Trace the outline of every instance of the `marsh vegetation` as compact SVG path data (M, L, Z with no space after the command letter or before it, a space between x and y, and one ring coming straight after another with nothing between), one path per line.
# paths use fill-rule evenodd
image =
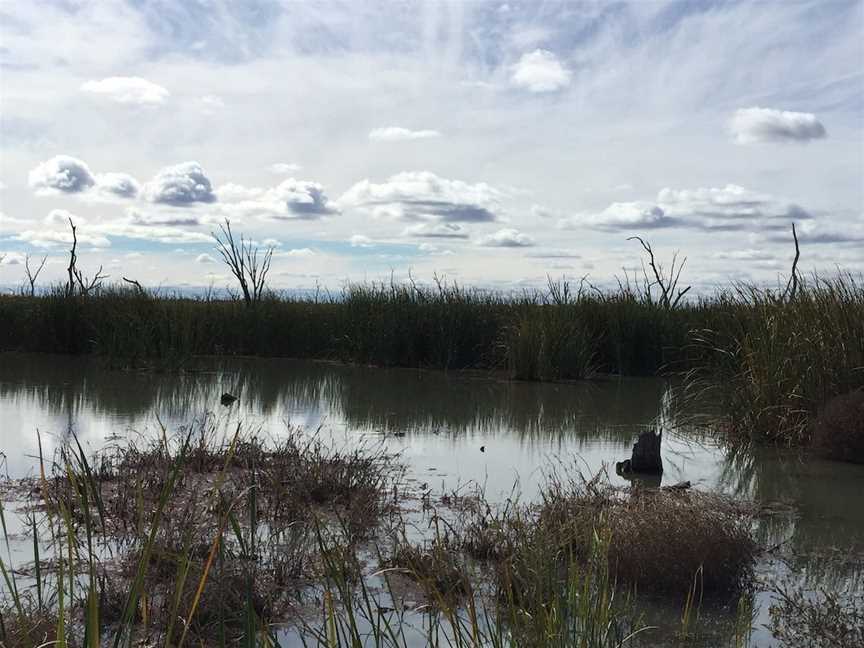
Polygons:
M522 646L549 645L597 647L635 645L649 630L634 608L636 590L660 593L695 610L706 596L725 604L746 596L756 547L748 529L753 510L722 498L699 493L614 488L600 475L588 480L576 474L550 474L538 504L490 504L480 491L410 495L399 460L379 447L340 449L292 429L278 440L264 440L254 432L207 417L175 435L164 434L141 445L116 446L88 457L74 438L50 461L40 457L38 477L5 483L4 499L14 499L32 537L33 562L15 566L0 558L6 597L0 616L0 643L5 646L194 645L276 645L290 635L318 645L411 645L411 636L433 644ZM435 532L412 539L411 526L425 519ZM421 634L402 625L423 618ZM10 541L2 514L7 555ZM661 540L663 527L675 532Z

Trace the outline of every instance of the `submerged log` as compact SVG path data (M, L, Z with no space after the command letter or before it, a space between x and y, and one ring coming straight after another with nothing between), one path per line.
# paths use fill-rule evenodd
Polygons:
M616 470L617 474L640 473L656 474L663 472L661 452L662 431L656 435L653 431L646 431L640 435L633 447L631 458L616 463Z

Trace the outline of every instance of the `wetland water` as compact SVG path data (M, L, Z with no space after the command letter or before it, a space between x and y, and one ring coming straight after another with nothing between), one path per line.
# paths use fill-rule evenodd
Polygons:
M673 414L668 383L657 379L606 379L569 384L509 383L486 375L378 369L299 361L255 359L200 359L195 371L179 374L130 373L107 370L95 359L40 355L0 354L0 470L5 478L33 475L37 451L36 430L40 430L48 456L74 430L84 447L94 450L132 435L156 433L159 420L171 431L210 412L278 436L290 425L333 438L338 443L382 443L402 456L412 483L439 493L472 483L482 484L489 499L506 499L516 488L523 500L531 500L546 471L556 465L575 467L588 474L628 456L636 436L645 429L663 428L664 484L689 479L697 488L722 491L769 504L780 513L759 520L757 534L763 544L780 548L758 564L759 581L788 577L815 589L861 594L864 548L864 466L826 462L777 450L731 453L695 426L682 425ZM756 596L757 612L751 646L772 646L771 635L759 627L768 620L768 595L762 592ZM225 391L240 396L231 409L220 406L219 397ZM610 470L613 482L627 484ZM681 611L666 608L664 614L677 615Z

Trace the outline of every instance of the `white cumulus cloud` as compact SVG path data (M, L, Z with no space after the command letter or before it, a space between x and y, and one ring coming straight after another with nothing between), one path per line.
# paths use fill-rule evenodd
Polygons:
M499 202L502 193L486 183L471 184L458 180L442 178L428 171L416 172L403 172L392 176L382 183L374 183L368 180L362 180L354 185L340 197L339 202L341 206L359 208L379 217L389 217L408 221L431 222L489 222L498 220Z
M66 155L57 155L38 165L29 172L28 178L29 186L39 195L47 195L61 193L79 193L90 189L95 183L94 177L86 163L79 159Z
M505 228L491 234L483 236L477 239L477 244L486 247L503 247L507 248L524 247L529 247L535 244L534 240L529 236L513 228Z
M678 227L719 231L723 230L736 231L752 228L761 229L783 228L791 220L800 221L812 218L810 214L800 206L767 194L762 194L734 184L729 184L724 187L714 188L681 189L664 188L658 193L656 201L616 202L599 212L579 214L559 221L559 226L566 228L576 228L584 226L604 230L627 230Z
M181 206L197 203L211 203L215 201L216 197L213 191L211 182L198 162L190 161L163 168L153 179L145 185L144 191L145 195L150 202Z
M373 129L368 136L370 140L388 142L415 140L437 138L441 136L441 133L435 130L412 130L405 128L392 126Z
M511 69L511 80L513 84L535 93L553 92L570 85L571 73L551 51L541 49L537 49L532 52L524 54L520 59Z
M103 197L129 199L134 198L140 193L140 185L133 177L125 173L113 172L97 174L95 178L96 189Z
M164 103L169 96L169 92L163 87L140 77L110 77L99 80L88 81L81 85L80 89L85 92L103 96L117 103L129 105L156 105Z
M469 235L468 229L463 225L456 223L417 223L419 224L409 226L403 230L403 236L426 238L457 239L467 239Z
M45 225L64 227L69 227L70 220L77 227L87 223L87 220L83 217L78 216L64 209L52 209L44 220Z
M756 107L736 110L729 125L737 143L742 144L773 142L807 142L811 140L824 138L828 135L825 126L811 113L796 112Z
M219 187L216 192L222 204L222 211L230 215L246 215L261 216L278 220L312 220L339 213L339 208L330 201L323 186L317 182L288 178L273 188L247 187L231 183Z

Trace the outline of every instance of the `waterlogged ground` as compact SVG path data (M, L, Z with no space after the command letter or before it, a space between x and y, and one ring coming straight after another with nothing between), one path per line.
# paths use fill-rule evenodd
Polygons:
M34 474L38 451L36 430L41 431L43 451L49 457L73 429L84 446L94 450L133 436L155 434L161 424L172 430L210 412L278 437L290 424L346 444L381 444L400 453L416 491L441 493L475 483L484 486L488 499L504 499L518 493L523 502L533 498L547 471L557 465L592 473L628 456L635 437L644 429L664 429L664 485L688 479L698 488L743 496L769 506L777 514L760 518L757 534L766 547L776 548L761 559L752 646L773 646L771 635L763 626L768 620L768 583L780 578L806 583L809 588L851 594L864 592L864 467L820 461L777 450L730 453L695 424L697 412L675 414L669 384L657 379L607 379L571 384L512 383L489 375L377 369L285 360L200 360L194 370L179 375L108 371L95 360L57 356L0 354L0 475L16 478ZM646 607L651 621L675 623L681 608L660 603ZM12 547L14 562L29 559L27 541ZM223 391L238 395L238 402L226 409L218 401ZM610 470L612 481L626 484ZM716 612L718 628L726 620Z

